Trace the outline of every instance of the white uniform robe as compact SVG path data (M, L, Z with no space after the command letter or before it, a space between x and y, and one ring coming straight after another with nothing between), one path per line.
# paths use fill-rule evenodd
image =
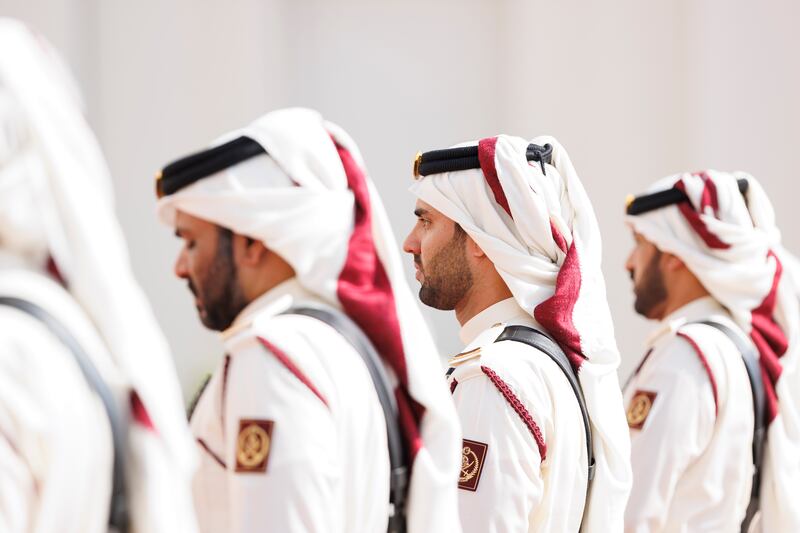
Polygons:
M738 532L749 501L753 473L752 454L753 420L752 393L741 354L724 334L709 326L685 324L694 321L713 319L724 323L736 331L741 332L724 309L710 296L694 301L671 313L647 341L647 355L625 387L624 396L630 430L634 483L626 513L626 532Z
M250 303L223 335L226 353L198 402L189 424L201 450L201 465L194 483L195 502L201 531L208 533L280 532L385 533L388 519L389 483L389 461L385 421L373 383L358 353L331 327L311 317L278 315L289 307L316 300L294 280L287 281ZM255 456L244 449L248 432L261 433L261 440L251 441ZM267 339L269 349L257 337Z
M88 384L69 349L39 320L13 307L0 304L0 530L4 533L99 533L107 530L108 524L113 447L109 422L102 404ZM21 298L39 305L70 331L114 392L122 391L122 383L103 344L86 316L70 295L54 282L32 271L0 267L0 295Z
M507 325L525 325L544 331L531 316L523 311L512 297L489 307L463 325L460 336L466 346L462 353L451 359L448 379L463 430L462 469L459 485L460 516L464 533L576 532L580 526L586 499L588 469L585 434L578 401L564 374L548 356L533 347L514 341L494 342Z

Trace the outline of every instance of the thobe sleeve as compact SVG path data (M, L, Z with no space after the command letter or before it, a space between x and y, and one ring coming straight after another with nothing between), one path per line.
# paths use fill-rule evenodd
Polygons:
M253 531L277 531L289 533L343 532L341 483L337 433L331 412L324 400L266 350L259 347L236 355L232 360L225 401L226 456L231 533L241 533Z
M540 468L541 458L536 439L515 409L486 376L478 375L458 384L453 395L461 421L464 439L462 451L462 468L459 484L459 511L464 533L516 533L528 530L531 515L542 499L544 486ZM535 406L523 404L537 426L544 427ZM476 471L474 460L482 463Z
M34 504L33 498L34 490L34 480L23 459L18 455L5 435L0 435L0 475L0 531L11 533L20 533L29 531L29 513Z
M715 401L711 383L696 354L686 341L680 338L676 338L663 348L674 365L649 374L646 378L634 380L629 386L634 390L627 407L631 438L631 456L633 472L633 488L626 510L625 533L640 533L661 531L679 480L690 463L701 455L711 439L715 418ZM646 413L633 405L637 400L649 406Z
M21 429L18 424L19 409L30 409L34 405L35 399L30 392L20 384L25 382L19 375L19 362L24 360L24 354L14 350L12 343L4 343L0 338L0 531L12 533L20 533L29 531L31 527L30 521L35 503L36 481L25 458L21 454L22 444L17 441Z

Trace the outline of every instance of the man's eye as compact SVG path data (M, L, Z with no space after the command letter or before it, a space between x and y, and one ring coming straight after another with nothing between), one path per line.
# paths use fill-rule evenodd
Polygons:
M195 242L194 240L188 240L186 243L186 248L190 250L194 248L196 243Z

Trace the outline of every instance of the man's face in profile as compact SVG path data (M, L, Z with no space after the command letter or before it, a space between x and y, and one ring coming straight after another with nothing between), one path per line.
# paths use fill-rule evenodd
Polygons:
M231 231L178 210L176 217L176 235L183 240L183 246L175 263L174 270L177 277L187 280L189 288L195 297L195 304L202 323L209 329L220 331L228 328L247 303L239 286L236 267L233 255Z

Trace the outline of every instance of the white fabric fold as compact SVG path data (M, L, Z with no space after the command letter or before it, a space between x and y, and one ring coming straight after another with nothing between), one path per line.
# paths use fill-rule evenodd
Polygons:
M189 481L196 464L195 445L188 430L179 385L167 344L142 290L133 276L123 235L116 218L110 177L98 143L83 116L77 87L65 66L46 40L15 20L0 18L0 202L0 245L5 251L24 258L29 265L44 270L48 255L52 257L71 294L87 313L100 333L117 365L139 395L161 437L167 459L148 456L170 469L168 476L179 488L170 492L177 499L185 492L185 501L175 503L173 513L191 512ZM185 524L186 531L192 531L191 513Z

